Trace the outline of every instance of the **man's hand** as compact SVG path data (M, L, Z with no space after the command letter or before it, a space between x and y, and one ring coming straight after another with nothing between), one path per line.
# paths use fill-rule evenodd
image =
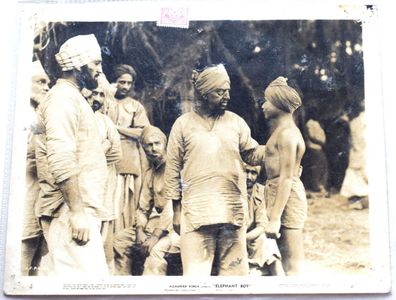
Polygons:
M277 220L270 220L265 230L266 236L269 238L276 239L280 238L281 234L279 233L281 225L281 223L280 219L275 219Z
M88 217L83 210L79 210L77 211L71 212L70 218L69 221L71 228L72 234L72 238L77 244L81 246L87 244L90 238L89 239L90 233L90 226L89 222Z
M157 243L159 239L159 237L152 235L143 243L142 247L143 253L147 256L149 255L152 249Z
M85 245L89 241L90 237L90 229L89 216L85 212L80 190L79 187L79 183L77 175L74 175L58 184L64 198L65 203L67 204L70 209L70 214L69 223L71 230L72 239L79 245Z
M147 237L147 236L144 232L144 231L141 227L137 227L136 232L136 244L142 244L146 241Z

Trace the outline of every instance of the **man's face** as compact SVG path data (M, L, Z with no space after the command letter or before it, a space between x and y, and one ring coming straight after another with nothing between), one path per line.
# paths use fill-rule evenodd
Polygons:
M225 83L219 85L215 90L207 94L206 95L206 99L205 103L207 107L207 109L215 114L220 115L224 114L225 111L227 106L230 99L230 86L229 82L223 82Z
M104 91L101 87L97 87L99 88L94 89L91 94L88 98L88 102L89 104L92 108L94 112L100 110L103 105L105 97Z
M270 101L266 100L265 101L262 106L262 110L266 119L271 119L275 118L279 115L280 111L278 108L273 105Z
M122 74L116 81L116 89L117 87L116 96L118 98L125 98L128 94L130 91L132 86L133 80L132 76L129 74Z
M247 186L248 188L252 188L255 183L256 183L258 175L258 169L255 167L247 165L245 168L247 180Z
M81 67L80 76L80 78L78 78L82 81L83 87L84 87L90 90L96 89L98 85L98 79L100 75L102 72L102 67L101 60L97 59Z
M30 99L33 100L36 104L40 104L41 101L45 95L46 95L49 90L49 81L48 77L44 74L42 75L38 75L32 76L31 83L31 90Z
M143 147L147 157L152 163L157 163L161 162L164 158L166 149L162 139L157 135L154 134L146 139L144 143L143 142Z

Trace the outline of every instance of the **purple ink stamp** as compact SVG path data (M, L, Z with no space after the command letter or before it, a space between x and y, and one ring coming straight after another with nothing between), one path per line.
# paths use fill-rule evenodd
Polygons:
M161 8L161 12L160 19L157 23L157 26L169 27L182 28L188 28L189 26L188 12L188 8L181 8L167 7L165 8Z

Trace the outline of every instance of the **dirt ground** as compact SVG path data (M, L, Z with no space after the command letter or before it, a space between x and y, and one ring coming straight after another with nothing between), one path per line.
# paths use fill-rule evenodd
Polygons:
M304 231L305 261L303 268L307 272L354 274L362 275L370 271L370 248L369 225L369 209L357 210L353 209L348 206L347 200L337 195L333 195L329 198L314 196L308 200L309 206L308 216Z

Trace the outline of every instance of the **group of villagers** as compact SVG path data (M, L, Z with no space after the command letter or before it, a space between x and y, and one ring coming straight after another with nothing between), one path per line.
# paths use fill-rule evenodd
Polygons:
M71 37L65 42L54 57L61 70L61 75L54 83L50 81L40 61L33 61L26 175L26 197L24 201L24 217L21 258L21 275L75 276L144 275L297 275L304 256L303 245L303 228L307 213L305 191L301 181L301 160L305 150L304 141L293 120L293 112L302 104L300 95L288 85L286 77L277 76L264 91L265 100L261 110L271 127L271 136L265 145L259 145L251 136L249 127L241 117L226 109L230 99L231 82L225 66L221 64L192 71L192 82L195 92L193 109L177 118L168 137L160 128L151 125L144 106L132 96L136 73L132 66L124 64L114 65L111 74L103 74L101 49L94 34ZM258 184L258 176L265 172L266 185Z

